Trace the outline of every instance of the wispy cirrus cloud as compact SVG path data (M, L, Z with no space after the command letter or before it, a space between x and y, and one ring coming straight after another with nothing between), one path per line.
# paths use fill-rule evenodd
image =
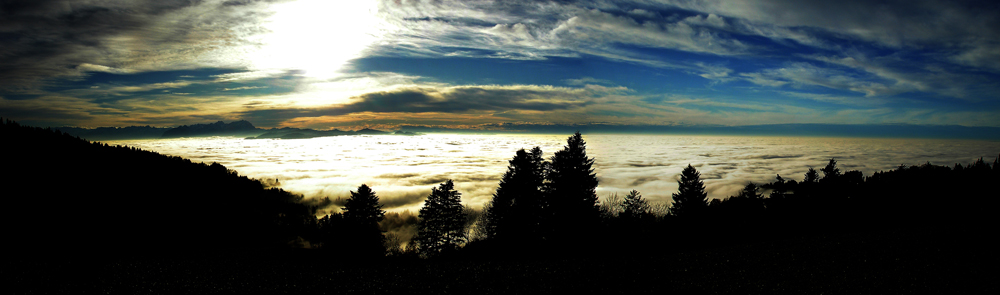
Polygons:
M859 111L889 110L864 120L877 123L911 122L1000 125L988 115L955 115L1000 113L1000 66L996 62L1000 46L1000 9L980 3L929 0L872 2L855 0L845 2L768 0L748 2L668 0L640 1L387 1L343 3L317 0L154 2L89 2L48 0L40 1L8 1L0 6L0 57L0 101L15 117L22 113L41 122L67 122L124 122L123 111L131 122L245 117L262 126L324 127L339 124L403 124L413 121L461 126L505 122L584 122L716 124L843 122ZM81 109L71 110L45 104L59 100L73 101ZM904 115L915 110L937 110L931 115ZM182 71L205 71L203 76Z
M90 72L127 73L211 67L230 67L244 64L238 52L254 45L244 37L261 32L254 30L254 23L266 10L260 9L265 3L255 1L239 2L209 1L198 2L176 1L135 1L96 3L56 0L6 2L0 10L0 17L6 24L0 27L0 33L6 34L0 54L6 57L0 65L0 91L23 91L42 87L55 78L79 78Z
M897 94L915 90L912 85L902 84L897 82L868 79L857 74L833 69L820 67L807 63L793 63L784 67L764 70L757 73L745 73L741 75L747 80L758 85L776 87L790 85L799 87L810 86L818 86L832 89L850 91L864 94L866 96L884 96Z

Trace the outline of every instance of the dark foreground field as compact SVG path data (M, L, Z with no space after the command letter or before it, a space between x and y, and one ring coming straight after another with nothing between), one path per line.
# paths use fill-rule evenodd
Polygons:
M997 264L998 260L991 234L967 230L909 229L905 230L880 230L862 233L816 235L790 240L712 247L708 249L673 253L657 249L594 248L590 257L576 258L516 259L386 260L361 263L351 262L345 257L325 257L311 251L235 253L195 256L164 255L153 258L101 258L97 254L82 258L40 262L23 258L6 260L3 272L6 294L69 294L92 293L134 294L320 294L394 292L449 294L571 293L661 293L668 292L716 294L896 294L910 293L931 294L998 294Z

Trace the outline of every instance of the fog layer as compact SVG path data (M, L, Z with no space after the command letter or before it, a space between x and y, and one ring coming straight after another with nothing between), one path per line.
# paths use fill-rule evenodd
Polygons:
M563 146L568 135L481 135L429 134L418 136L347 136L289 140L250 140L228 137L116 141L107 143L126 145L205 162L218 162L247 176L277 183L282 189L303 194L308 198L345 198L363 182L372 187L388 210L418 210L433 186L451 178L463 196L463 204L479 207L491 197L510 159L518 149L542 148L547 158ZM822 168L830 158L836 158L842 171L859 170L868 176L877 171L893 169L902 164L915 165L927 162L940 165L968 164L982 156L992 161L1000 151L1000 142L992 141L905 139L773 137L766 137L584 134L589 155L597 160L594 167L599 180L598 195L602 199L612 194L624 194L633 189L638 190L652 202L669 202L671 194L677 191L677 180L682 169L690 163L700 171L710 198L723 198L736 194L748 181L771 182L778 173L785 179L801 180L808 167Z

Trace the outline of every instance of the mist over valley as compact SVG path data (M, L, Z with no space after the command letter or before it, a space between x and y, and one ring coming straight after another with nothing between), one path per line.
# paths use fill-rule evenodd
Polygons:
M221 137L107 141L111 145L126 145L208 163L217 162L248 176L270 183L277 179L282 189L302 194L308 199L328 197L332 199L345 198L360 184L367 184L377 192L390 211L419 209L432 187L448 179L454 180L457 190L463 194L463 204L478 208L489 200L515 151L539 146L547 159L565 144L566 135L526 134L434 134L415 136L369 135L276 140ZM622 195L633 189L639 191L652 202L669 203L671 194L677 191L677 180L682 169L689 164L701 171L709 198L721 199L735 195L747 182L766 183L774 181L776 175L800 181L810 166L819 169L831 158L836 158L844 171L859 170L868 176L875 172L929 162L938 165L968 164L980 158L991 159L1000 151L1000 142L974 140L784 137L696 136L668 135L584 134L599 182L597 193L603 199L612 194Z

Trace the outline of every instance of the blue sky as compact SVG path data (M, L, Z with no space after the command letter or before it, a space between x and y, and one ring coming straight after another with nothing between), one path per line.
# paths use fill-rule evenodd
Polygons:
M681 125L844 124L879 125L896 124L1000 127L1000 7L992 2L956 1L397 1L115 1L95 3L51 0L47 1L6 1L0 7L0 115L33 125L87 127L141 125L168 126L246 119L261 127L357 128L396 128L406 125L477 129L506 123L527 124Z

